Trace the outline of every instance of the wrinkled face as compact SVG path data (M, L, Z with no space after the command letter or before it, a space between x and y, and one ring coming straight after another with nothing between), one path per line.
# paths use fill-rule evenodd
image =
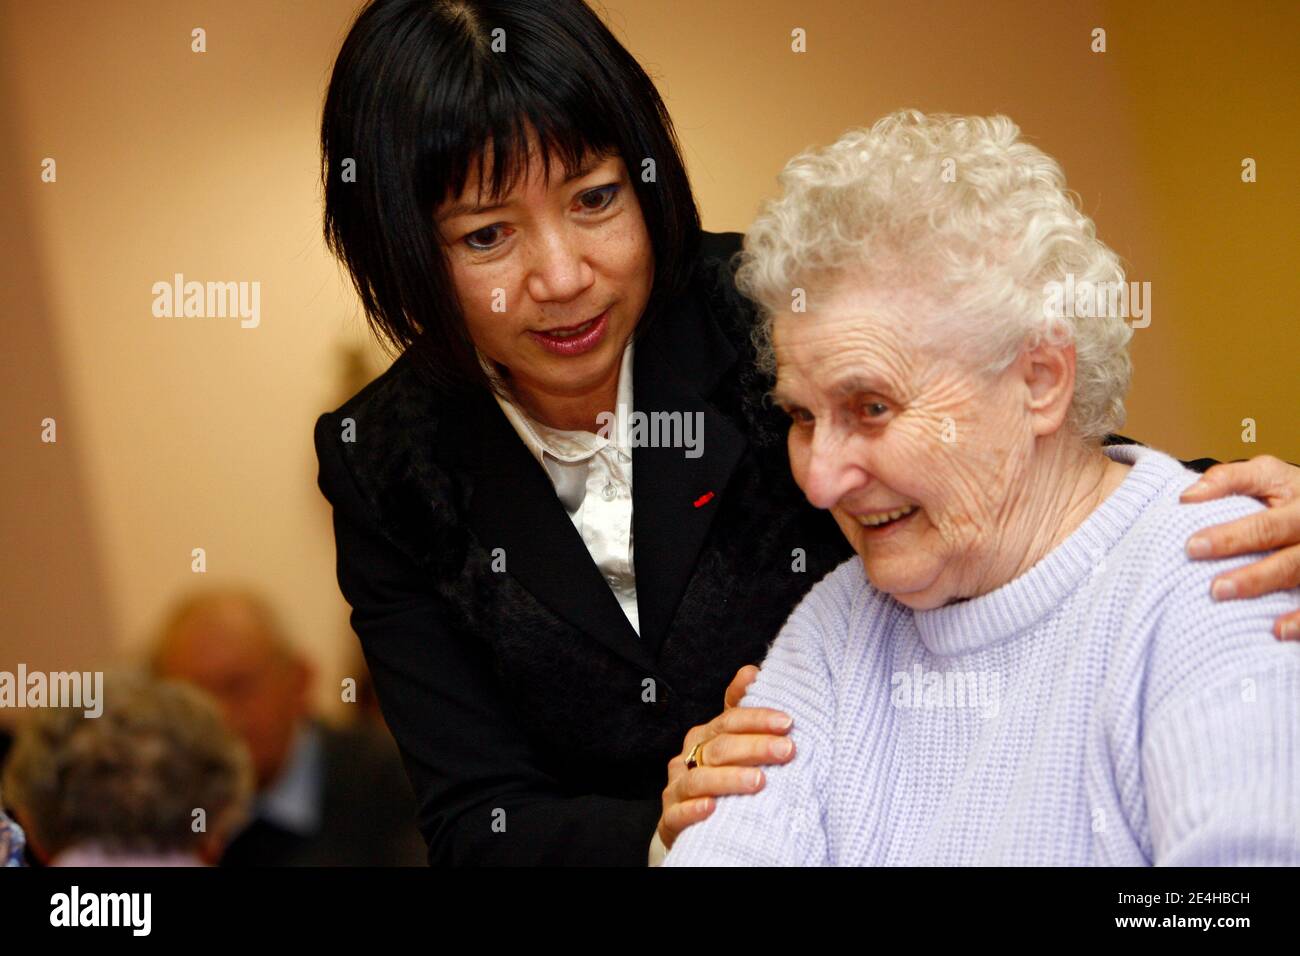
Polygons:
M809 313L776 315L773 334L779 374L774 398L793 418L788 440L793 475L813 506L831 509L838 525L862 559L872 584L912 608L930 608L979 593L995 561L1016 544L1007 540L1008 513L1027 470L1034 438L1014 369L996 376L976 370L962 358L960 344L944 340L933 306L916 292L882 292L842 285Z
M498 203L478 196L479 176L472 175L461 198L442 204L435 216L470 336L483 354L506 370L514 392L535 407L547 398L575 398L596 393L616 383L623 350L649 300L654 274L654 258L650 240L626 166L620 156L591 157L576 178L565 180L562 166L553 162L551 179L546 181L544 165L534 152L524 181Z

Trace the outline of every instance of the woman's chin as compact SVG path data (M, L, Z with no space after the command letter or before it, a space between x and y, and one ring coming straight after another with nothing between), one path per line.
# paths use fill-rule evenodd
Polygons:
M878 590L889 595L903 605L916 610L925 610L941 606L947 599L936 591L935 584L939 575L938 570L922 567L904 557L873 556L864 550L859 551L869 582Z

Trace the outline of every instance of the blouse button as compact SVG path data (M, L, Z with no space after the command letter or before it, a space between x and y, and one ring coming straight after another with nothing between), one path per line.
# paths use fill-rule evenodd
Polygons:
M613 483L607 483L602 490L602 497L607 501L612 501L617 497L618 491Z

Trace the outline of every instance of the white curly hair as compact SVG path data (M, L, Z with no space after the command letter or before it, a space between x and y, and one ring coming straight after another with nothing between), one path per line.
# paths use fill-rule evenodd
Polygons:
M762 365L774 372L770 325L774 315L791 312L794 290L803 289L812 310L817 296L843 281L921 289L965 325L945 331L950 340L961 334L963 346L988 373L1004 370L1022 349L1044 338L1076 345L1076 383L1068 421L1083 439L1098 439L1122 425L1131 369L1127 347L1132 331L1121 315L1050 317L1044 307L1049 283L1064 283L1072 273L1076 285L1124 283L1124 271L1116 254L1096 238L1094 222L1080 211L1056 160L1019 138L1019 128L1006 116L966 117L904 110L882 118L869 129L852 129L828 147L806 151L791 159L778 178L782 194L765 204L747 234L736 277L738 289L758 305L763 316L754 334Z

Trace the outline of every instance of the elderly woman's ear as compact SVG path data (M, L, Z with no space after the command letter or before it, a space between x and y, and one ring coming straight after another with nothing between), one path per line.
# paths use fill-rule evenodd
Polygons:
M1042 342L1033 347L1023 350L1017 359L1016 368L1024 384L1026 408L1035 436L1044 436L1056 433L1065 422L1072 402L1075 383L1075 349L1073 345L1056 345L1049 342Z

